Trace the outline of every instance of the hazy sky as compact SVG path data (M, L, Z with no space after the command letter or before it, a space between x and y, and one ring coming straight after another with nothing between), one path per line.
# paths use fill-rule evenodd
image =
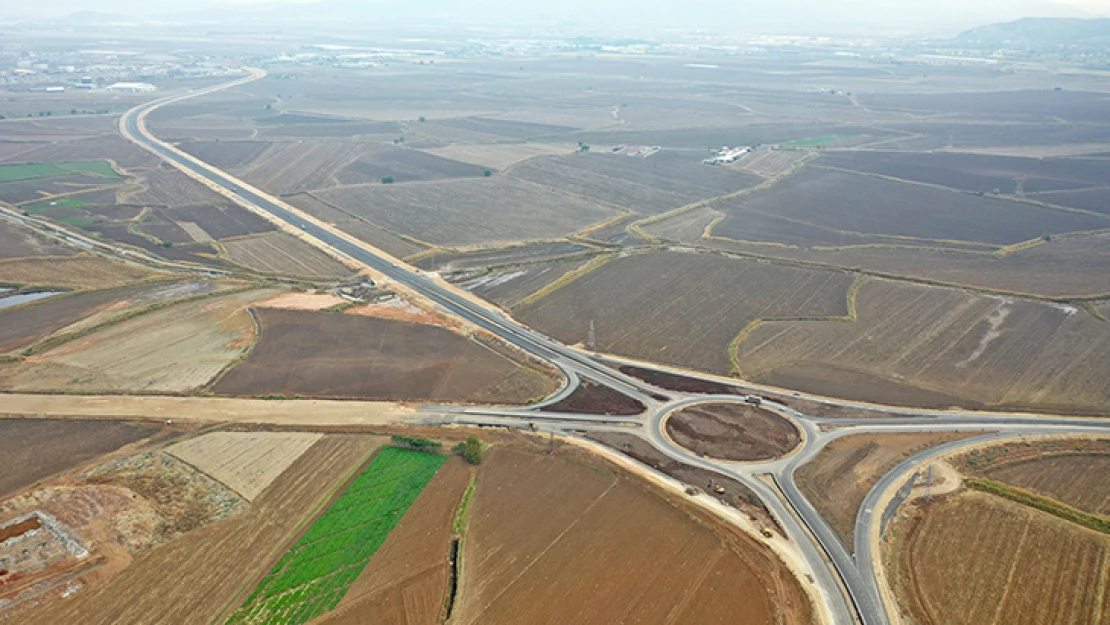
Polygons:
M391 21L465 21L539 25L572 24L588 29L622 31L669 26L727 32L782 30L796 32L872 32L883 29L934 34L954 34L969 27L1032 16L1110 17L1110 0L552 0L540 3L515 0L289 0L40 0L13 4L4 14L58 15L80 10L142 15L182 12L191 9L208 9L206 18L213 19L251 9L265 15L280 15L313 4L312 16L356 14L379 23ZM233 9L223 15L213 7Z

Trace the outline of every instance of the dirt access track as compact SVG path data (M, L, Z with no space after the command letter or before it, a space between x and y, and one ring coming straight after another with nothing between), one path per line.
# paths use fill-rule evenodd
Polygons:
M720 459L738 461L751 461L764 460L783 456L794 450L801 441L801 431L787 419L768 410L751 405L738 403L734 404L721 403L717 404L701 404L685 408L670 415L666 421L666 432L677 444L698 454Z
M189 397L143 396L90 396L22 394L3 394L3 413L35 417L108 418L148 418L187 421L253 423L280 425L333 426L342 425L384 425L415 419L416 413L413 409L390 402L307 400L271 400Z

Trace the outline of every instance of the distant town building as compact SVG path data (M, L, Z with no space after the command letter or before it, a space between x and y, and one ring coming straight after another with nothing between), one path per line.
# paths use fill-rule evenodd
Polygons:
M720 150L716 156L703 160L703 164L716 165L732 163L751 151L751 148L747 146L732 148L725 146Z
M135 93L150 92L154 92L157 88L153 85L148 83L132 82L119 82L109 85L106 89L107 91Z

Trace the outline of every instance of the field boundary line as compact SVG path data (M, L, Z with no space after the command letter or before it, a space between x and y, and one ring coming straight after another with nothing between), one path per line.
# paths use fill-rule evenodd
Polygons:
M815 168L853 175L869 177L908 184L927 187L961 194L1021 203L1040 207L1046 209L1095 217L1103 219L1110 219L1110 216L1100 213L1070 207L1060 206L1029 199L1025 197L1007 194L983 193L964 190L928 182L910 180L871 172L863 172L826 165L814 165Z
M242 353L228 363L214 376L206 383L197 390L200 392L211 393L215 385L233 369L244 362L262 341L264 329L254 312L254 306L248 305L244 308L252 322L255 330L255 336L249 347Z
M964 481L969 488L1005 499L1029 508L1041 511L1085 528L1105 534L1110 534L1110 519L1096 514L1091 514L1053 498L1040 495L1031 491L993 480L982 478L969 478Z
M1086 302L1099 302L1110 300L1110 292L1081 295L1069 295L1051 296L942 281L928 278L886 273L878 270L837 265L819 261L796 259L765 255L750 251L702 246L704 245L680 243L680 245L698 253L710 253L728 257L769 262L775 264L842 273L855 273L864 274L872 278L919 285L951 289L981 294L1043 302L1076 305ZM744 243L731 238L724 241L740 244ZM659 250L650 248L638 253L645 253ZM1083 233L1076 233L1077 237Z
M619 256L614 252L604 252L591 259L586 265L568 273L537 291L519 301L513 309L521 308L533 304L605 265Z
M740 363L739 350L741 345L753 331L765 324L783 322L841 322L854 323L858 321L856 309L856 302L859 292L869 279L869 275L859 274L846 291L846 303L847 315L841 316L817 317L761 317L753 320L730 342L727 353L731 372L740 379L745 379Z

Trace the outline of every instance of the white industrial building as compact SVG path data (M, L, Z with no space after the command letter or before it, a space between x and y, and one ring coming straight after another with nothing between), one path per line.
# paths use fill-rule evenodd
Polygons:
M106 87L107 91L134 93L153 92L157 89L154 85L148 83L132 82L118 82Z

